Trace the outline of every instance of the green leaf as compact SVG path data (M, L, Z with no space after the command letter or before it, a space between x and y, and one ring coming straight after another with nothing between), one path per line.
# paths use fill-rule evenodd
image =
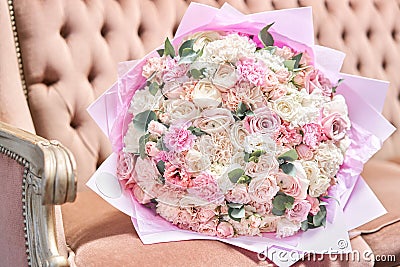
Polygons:
M250 182L252 178L246 175L242 175L238 180L237 183L240 184L246 184L250 183Z
M157 162L156 166L159 172L159 173L163 175L165 171L165 162L161 160Z
M240 222L240 219L245 217L245 211L244 206L239 209L230 208L228 209L228 213L231 218L235 220L239 220Z
M193 45L195 40L193 39L189 39L191 40L185 40L187 41L183 42L179 49L178 53L180 57L182 57L184 53L184 50L189 48L189 49L193 51Z
M160 136L162 137L158 139L156 147L160 150L163 151L169 151L169 150L165 145L164 141L163 140L163 136Z
M296 60L295 61L293 69L297 69L299 66L303 53L300 53L292 57L292 60Z
M289 71L293 71L294 69L294 68L296 61L294 60L286 60L284 61L284 65Z
M336 93L336 91L338 87L344 80L342 77L341 79L339 79L336 85L332 87L332 93Z
M204 76L202 72L203 71L201 71L197 69L191 69L190 72L191 76L195 79L200 79L204 78Z
M164 54L165 49L158 49L157 52L158 53L161 58Z
M237 203L227 203L227 206L234 209L239 209L243 207L243 204Z
M158 83L156 82L152 82L149 86L149 90L150 94L152 94L154 96L156 95L159 89L160 88Z
M284 215L285 211L283 210L279 210L274 207L273 206L272 213L273 214L277 216L281 216Z
M294 161L298 159L298 154L295 149L292 149L284 153L278 157L278 160L284 160L285 162L288 161Z
M285 174L293 176L295 176L296 172L296 170L293 164L291 163L284 163L279 166Z
M184 51L186 51L187 49L187 53L186 55L182 56L179 60L178 64L189 64L193 62L197 59L198 55L195 51L191 50L193 49L186 48ZM186 52L184 52L184 54L186 53Z
M245 172L243 169L238 168L233 170L228 173L228 177L232 183L237 183L237 182L239 179Z
M313 218L313 225L316 227L318 227L322 225L325 225L327 211L326 213L326 207L324 206L320 206L320 210Z
M244 160L245 162L249 162L250 154L251 153L244 152Z
M275 196L272 202L273 206L276 210L280 210L283 211L287 208L292 208L292 207L294 203L294 198L290 196L284 194L280 194L280 195Z
M274 42L274 40L272 36L268 31L269 29L274 23L272 23L266 26L259 32L258 36L259 40L263 43L265 47L272 46L273 46Z
M168 55L172 57L170 58L174 58L175 56L175 50L173 46L168 37L167 37L165 41L164 47L165 51L164 49L164 55L168 56Z
M150 110L146 110L136 115L133 120L134 127L138 130L143 131L141 132L146 132L148 127L148 124L153 120L157 121L157 117L155 113L154 112Z
M146 134L142 136L139 139L139 152L140 158L144 159L147 155L146 153L145 146L149 139L149 134Z
M239 116L244 116L247 110L249 110L247 106L247 105L242 102L240 102L236 111L236 114Z
M274 46L268 46L264 48L261 50L266 50L270 52L272 54L274 54L275 53L277 48Z
M308 220L304 220L306 221L302 221L301 224L301 230L303 231L307 231L309 227L309 223Z
M192 134L196 136L200 136L206 134L207 134L207 133L203 131L199 128L193 126L189 126L191 127L188 127L188 130L192 132Z

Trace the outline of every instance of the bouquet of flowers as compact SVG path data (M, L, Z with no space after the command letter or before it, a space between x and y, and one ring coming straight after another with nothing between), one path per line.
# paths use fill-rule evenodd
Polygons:
M115 151L111 161L106 161L89 182L89 186L118 208L132 216L139 235L144 241L146 233L161 233L178 226L182 233L197 232L201 234L147 240L148 243L193 238L215 238L256 251L265 245L304 250L317 232L308 229L320 228L319 233L343 235L348 241L347 230L343 221L346 206L354 194L371 194L359 177L363 165L380 147L380 142L389 136L393 130L374 107L382 104L365 103L350 89L352 84L357 88L366 83L377 85L377 81L361 81L356 77L338 74L344 55L332 50L314 46L310 9L304 9L266 13L244 16L226 4L219 10L196 4L190 6L172 42L167 38L163 46L150 54L123 74L115 85L88 110L109 136ZM295 14L305 25L305 33L284 35L279 32L285 28L281 23L285 12ZM108 168L121 186L121 193L113 198L95 181ZM377 130L364 130L369 125L358 116L355 101L360 101L364 114L369 113L381 127ZM374 212L353 220L349 225L355 227L382 214L382 208L373 195L372 201L376 208ZM261 241L255 237L250 245L239 236L260 236ZM193 14L201 12L211 17L193 19Z

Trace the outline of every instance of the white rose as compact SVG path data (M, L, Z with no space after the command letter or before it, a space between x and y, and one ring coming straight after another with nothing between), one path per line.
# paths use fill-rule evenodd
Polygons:
M172 100L166 100L165 103L165 111L169 116L170 122L173 123L179 121L189 121L199 115L199 111L196 107L192 102L180 99L176 99Z
M302 224L293 222L285 218L281 218L277 223L277 227L276 232L277 237L282 238L291 236L297 233L297 232L300 228L301 225Z
M230 125L234 123L234 119L232 114L229 110L222 108L217 108L213 109L209 109L205 110L200 114L199 118L195 119L193 125L208 133L215 133L223 131L229 129Z
M272 176L269 176L265 177L253 178L249 184L249 186L248 190L251 200L257 203L269 203L274 196L276 195L280 188L277 185L276 179Z
M219 91L212 83L204 81L199 81L194 88L193 92L192 93L193 101L195 105L201 108L214 108L218 106L221 102L222 101L220 92Z
M313 161L301 161L301 163L306 174L307 179L311 181L316 179L320 173L320 171L317 162Z
M236 150L241 151L245 150L244 149L244 140L247 135L249 135L249 133L246 129L243 124L243 121L236 121L232 126L230 130L230 136L232 144Z
M197 51L200 50L206 45L210 42L217 40L221 38L221 34L215 31L207 31L203 32L199 32L194 34L189 37L189 39L194 39L193 48L193 50Z
M193 149L195 149L199 151L203 154L208 156L209 158L212 157L215 152L215 146L212 137L208 135L201 135L201 136L197 138L193 147Z
M309 195L312 197L318 197L322 194L326 192L330 185L330 179L326 176L321 174L317 176L310 180L309 191Z
M266 152L266 153L275 155L276 151L276 142L267 135L263 134L252 134L247 136L246 136L244 140L244 148L247 153L251 153L255 151L260 150Z
M208 169L210 166L210 161L207 155L205 155L200 152L193 149L192 149L190 150L189 150L185 157L186 164L188 168L188 171L197 173L204 170Z
M213 84L217 86L220 91L225 92L227 91L235 85L238 79L236 72L236 69L232 66L228 64L220 64L214 75L212 79Z
M336 146L332 143L322 143L317 149L314 158L318 163L319 169L320 167L321 174L325 175L328 177L334 177L337 173L339 169L341 164L343 163L344 157L341 150Z
M294 118L299 112L301 108L301 106L299 102L295 101L293 97L291 96L283 96L274 101L272 106L275 112L283 119L289 122L291 122Z
M136 91L136 92L131 101L131 103L128 111L134 115L147 110L154 110L159 109L162 102L163 98L160 92L158 91L154 97L149 91L148 87L144 87L146 88Z
M268 154L264 154L259 157L259 158L257 163L251 161L247 163L246 164L245 171L246 175L250 176L251 177L264 177L279 170L279 164L277 160L274 156Z

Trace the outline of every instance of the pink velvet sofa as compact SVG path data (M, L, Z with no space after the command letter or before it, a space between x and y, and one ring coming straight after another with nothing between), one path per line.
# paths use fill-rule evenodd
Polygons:
M265 266L269 263L260 261L256 254L216 241L188 241L148 245L143 245L135 232L129 217L114 209L86 187L85 183L111 151L109 142L87 113L86 108L116 80L117 62L140 58L164 41L166 36L172 37L190 1L176 0L0 0L0 247L0 266L258 266ZM277 9L313 6L316 43L343 51L347 54L342 72L386 80L391 82L383 113L396 127L400 127L400 0L232 0L227 2L245 13ZM398 129L385 143L382 150L365 165L363 176L387 209L387 214L350 232L353 249L361 251L371 250L376 255L392 256L385 261L378 257L373 261L331 261L326 255L323 261L299 261L296 266L394 266L400 264L400 133ZM203 0L199 2L218 7L226 1Z

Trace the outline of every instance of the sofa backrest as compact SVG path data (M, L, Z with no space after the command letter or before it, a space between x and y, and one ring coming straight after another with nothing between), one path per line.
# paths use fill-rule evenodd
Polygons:
M84 190L83 184L111 151L109 142L86 112L86 108L116 80L117 62L140 58L162 43L166 36L172 37L190 1L174 0L117 0L14 0L12 9L18 37L24 82L22 86L26 88L30 111L37 134L49 139L57 139L70 148L76 157L79 179L79 190ZM395 125L400 126L400 107L399 103L400 79L398 72L400 68L400 0L328 0L324 1L306 0L247 0L226 0L244 13L312 5L313 9L316 43L338 49L347 54L343 68L343 72L387 80L392 82L385 107L385 116ZM398 130L385 145L378 157L400 161L400 135ZM200 2L215 6L219 6L225 1L201 0ZM293 27L298 27L294 20Z

